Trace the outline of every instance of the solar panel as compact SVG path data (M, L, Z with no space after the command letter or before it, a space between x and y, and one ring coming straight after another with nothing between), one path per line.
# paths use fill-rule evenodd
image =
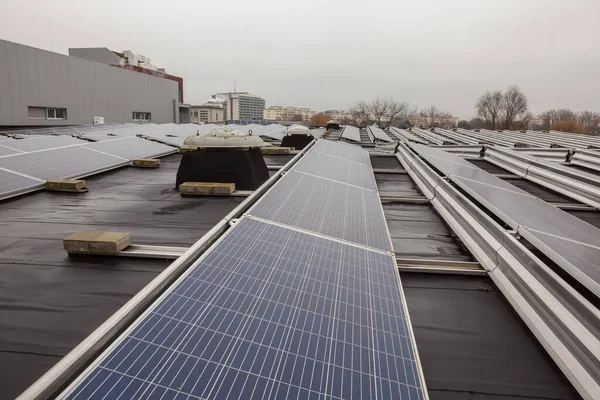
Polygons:
M342 138L358 142L361 142L360 133L360 132L359 128L353 126L347 125L346 125L342 133Z
M337 181L373 190L377 189L372 170L369 165L363 163L321 153L310 151L293 167L294 170Z
M44 180L48 180L75 177L82 177L103 170L126 164L126 160L88 149L83 146L73 146L31 153L26 153L10 156L0 157L0 166L20 173Z
M270 220L352 242L386 251L392 251L389 236L377 192L335 182L310 175L303 174L292 170L282 179L248 212L250 215Z
M423 399L417 364L394 258L390 255L364 249L244 217L220 241L193 266L74 382L59 398L78 399L122 398L208 398L247 399L251 398L314 399L340 398L353 399Z
M375 139L387 142L393 142L393 141L383 130L376 126L371 126L366 129L370 130Z
M20 151L6 147L0 145L0 157L7 155L16 154L18 154L22 152ZM4 141L3 143L5 143Z
M53 136L43 137L38 136L30 138L15 140L9 143L3 143L3 146L18 150L25 152L44 150L72 145L83 144L86 142L70 136Z
M410 144L415 150L436 168L444 173L455 183L484 205L503 221L514 229L518 229L520 234L574 277L586 287L600 297L600 267L598 263L600 259L600 230L585 222L516 187L497 177L482 170L459 157L444 151L416 144Z
M88 144L83 146L84 147L107 153L111 155L131 160L139 158L159 156L176 152L176 148L164 144L136 137L128 137L130 138L119 139Z
M358 146L341 142L334 142L326 140L320 140L313 146L312 150L321 153L350 160L359 162L370 165L370 160L368 152L367 152Z
M34 188L43 186L44 182L40 180L37 180L19 175L6 170L0 169L0 200L17 194L22 193Z

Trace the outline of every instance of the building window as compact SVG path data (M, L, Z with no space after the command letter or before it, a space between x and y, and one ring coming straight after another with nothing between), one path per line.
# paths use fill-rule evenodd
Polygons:
M28 106L28 119L38 119L59 120L63 120L67 119L67 115L66 108L52 108L42 107Z
M47 115L47 119L55 119L62 120L67 119L66 110L65 108L48 108L46 109Z
M141 121L146 122L151 120L151 113L143 112L133 112L133 121Z

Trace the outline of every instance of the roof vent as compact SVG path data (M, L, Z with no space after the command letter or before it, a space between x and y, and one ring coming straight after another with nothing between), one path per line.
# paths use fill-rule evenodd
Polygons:
M311 133L310 129L302 125L295 124L290 126L284 131L285 135L280 146L285 147L291 147L300 150L307 146L314 138Z
M269 178L269 173L260 148L266 145L259 136L253 136L228 126L219 126L209 130L202 135L198 134L186 138L184 142L185 146L197 147L198 151L191 151L184 153L177 173L176 182L177 187L186 182L205 182L234 183L237 190L252 190L256 189Z
M265 144L259 136L252 136L245 132L233 128L229 126L218 126L209 130L202 135L196 134L185 139L184 145L189 146L196 146L202 148L259 148L265 146Z

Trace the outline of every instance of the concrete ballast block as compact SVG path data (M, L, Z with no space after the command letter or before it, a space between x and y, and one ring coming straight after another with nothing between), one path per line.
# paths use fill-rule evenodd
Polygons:
M179 186L179 190L181 194L200 195L207 195L230 194L235 191L235 183L225 183L203 182L185 182Z
M70 253L88 253L90 250L90 241L96 237L102 234L102 232L80 231L69 236L63 240L63 245L65 250Z
M86 189L86 180L64 179L59 180L52 180L46 181L46 189L49 190L74 191L81 191Z
M90 252L93 253L116 254L127 247L131 244L131 238L129 233L113 232L105 232L100 235L90 240Z
M82 253L105 254L116 254L127 247L131 244L130 233L110 232L102 232L82 231L71 235L63 240L63 245L66 251L70 253Z
M270 146L266 147L262 147L260 151L264 154L288 154L295 148L285 147Z
M136 159L132 160L132 165L138 167L155 168L160 166L160 160L158 159L146 158L142 158L140 159Z

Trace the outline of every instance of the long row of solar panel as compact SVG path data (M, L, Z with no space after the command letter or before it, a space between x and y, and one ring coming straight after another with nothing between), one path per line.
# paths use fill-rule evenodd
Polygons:
M451 180L483 204L503 221L514 229L518 229L520 234L535 245L541 251L563 268L597 296L600 295L600 230L589 224L563 211L456 156L438 149L416 144L409 144L412 148Z
M301 399L350 398L354 399L393 398L417 400L425 398L418 360L393 255L320 236L307 230L317 229L315 224L302 231L245 215L87 369L59 398L79 399L122 398L151 398L174 399L207 398L255 399L272 398ZM304 179L306 175L292 170L283 177L278 187L280 196L298 179ZM376 192L309 176L315 182L326 182L377 196ZM350 216L325 216L336 222L337 232L345 231L339 220ZM357 199L357 192L348 193L352 199ZM363 203L371 210L376 204ZM358 207L350 201L348 209ZM336 202L330 196L325 202ZM349 241L362 239L351 236Z
M83 147L99 151L128 160L140 158L161 156L177 152L177 148L160 143L136 137L132 137L106 141L98 142L85 145Z
M20 175L16 173L0 168L0 200L19 194L23 193L24 191L31 190L43 187L44 181Z
M315 152L308 152L293 168L294 170L328 179L369 189L376 190L376 184L373 177L372 169L367 165L363 163L335 156Z

